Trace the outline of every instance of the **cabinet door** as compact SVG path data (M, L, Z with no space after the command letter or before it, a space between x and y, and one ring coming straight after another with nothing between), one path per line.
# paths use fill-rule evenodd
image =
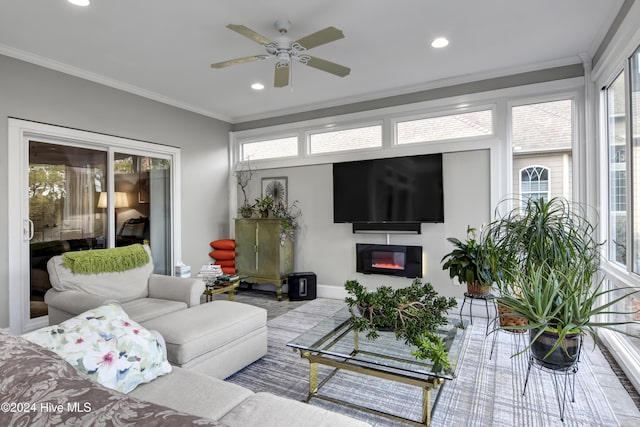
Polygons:
M280 278L279 258L280 254L280 222L277 220L263 220L258 223L257 243L258 247L258 264L257 269L261 277Z
M257 221L248 219L236 219L235 225L236 253L235 263L238 273L244 275L255 275L258 273L257 268L257 231Z

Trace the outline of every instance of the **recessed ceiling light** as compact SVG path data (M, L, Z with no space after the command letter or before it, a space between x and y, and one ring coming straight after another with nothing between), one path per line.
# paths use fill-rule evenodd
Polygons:
M440 37L433 40L433 42L431 44L432 47L437 48L441 48L446 47L449 43L449 42L446 38L442 37Z
M90 4L90 0L66 0L69 2L75 5L80 6L87 6Z
M262 90L264 89L264 85L260 83L253 83L251 86L252 89L255 90Z

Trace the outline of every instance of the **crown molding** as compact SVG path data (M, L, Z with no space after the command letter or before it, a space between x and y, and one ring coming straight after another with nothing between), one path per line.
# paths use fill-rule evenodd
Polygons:
M25 51L0 44L0 54L34 64L39 66L67 74L136 95L181 109L206 116L229 123L231 123L231 118L216 112L206 110L148 90L143 89L137 86L133 85L95 73L91 72Z

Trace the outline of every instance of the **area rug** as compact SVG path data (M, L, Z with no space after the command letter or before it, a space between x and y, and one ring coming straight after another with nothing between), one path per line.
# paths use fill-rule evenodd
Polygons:
M589 363L589 349L585 350L576 375L575 402L567 400L563 423L560 419L560 413L554 389L552 373L536 368L532 369L526 392L523 396L524 381L528 364L525 356L511 358L512 352L524 344L512 334L498 331L493 354L489 360L494 335L485 336L486 321L474 319L474 324L469 327L461 361L458 365L456 379L446 382L432 419L432 426L484 426L502 427L525 426L529 427L548 426L615 426L619 424L598 383ZM268 322L268 355L227 379L231 382L244 386L256 392L263 391L298 400L304 400L308 392L308 362L285 344L345 306L341 300L316 299ZM321 393L419 421L421 414L421 390L415 387L341 371L322 388ZM312 399L310 404L322 407L363 420L374 426L407 426L405 424L318 399ZM319 372L321 378L331 371L326 367Z

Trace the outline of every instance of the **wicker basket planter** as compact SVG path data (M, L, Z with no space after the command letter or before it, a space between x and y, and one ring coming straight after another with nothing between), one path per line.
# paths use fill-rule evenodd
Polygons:
M524 326L528 324L528 319L521 317L517 316L509 315L510 311L509 309L505 307L498 301L497 305L498 309L499 323L500 327L507 327ZM508 331L515 333L525 333L527 329L509 329Z
M481 283L477 281L473 283L467 283L467 292L474 295L479 296L485 296L489 294L491 289L491 285L485 284L481 284Z

